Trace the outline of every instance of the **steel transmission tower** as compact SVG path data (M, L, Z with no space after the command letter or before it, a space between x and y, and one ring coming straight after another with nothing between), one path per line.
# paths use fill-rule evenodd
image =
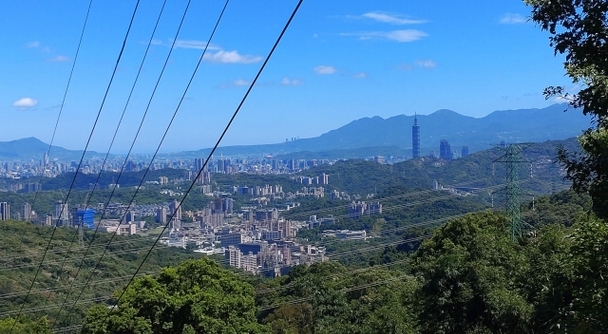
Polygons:
M519 186L519 163L530 163L521 154L524 148L531 144L524 144L520 145L514 144L500 144L499 148L504 151L504 155L493 161L496 162L501 162L506 164L506 186L504 190L506 199L506 212L507 216L510 221L510 231L512 239L514 240L521 237L521 233L523 222L521 218L520 207L520 200L521 190Z

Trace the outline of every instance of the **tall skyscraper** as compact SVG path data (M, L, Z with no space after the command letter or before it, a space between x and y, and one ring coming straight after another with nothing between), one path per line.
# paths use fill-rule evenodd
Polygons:
M447 140L446 139L442 139L440 142L440 153L439 158L442 159L447 160L451 160L452 158L452 152L451 147Z
M9 206L8 202L0 202L0 221L10 220L10 204Z
M177 200L173 200L169 205L170 214L173 215L173 219L178 221L182 220L182 208Z
M463 158L469 155L469 147L467 146L463 146L461 152L461 157L463 157Z
M199 171L203 168L204 160L205 159L199 158L195 158L194 161L194 172L198 172Z
M412 150L413 158L418 158L420 155L420 127L417 122L417 116L415 113L414 124L412 127Z
M68 204L61 201L57 201L55 204L55 214L54 218L60 219L63 220L67 220L68 218Z
M165 207L164 207L157 209L156 222L163 224L166 224L167 220L167 211Z
M21 207L21 214L22 220L27 221L31 221L32 217L32 210L31 206L28 202L24 202Z

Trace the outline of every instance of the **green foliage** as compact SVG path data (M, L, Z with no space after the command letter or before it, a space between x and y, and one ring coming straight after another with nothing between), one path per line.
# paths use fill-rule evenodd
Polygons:
M0 225L0 281L0 313L18 310L23 306L25 315L34 318L45 316L51 321L58 321L54 326L68 326L80 322L88 305L78 305L68 313L68 307L61 309L61 313L57 319L59 310L57 306L65 302L70 284L75 282L68 301L71 306L78 293L82 293L80 301L86 301L96 297L107 298L117 289L134 273L145 253L152 245L152 240L138 236L116 236L94 274L93 267L97 263L109 240L110 234L100 232L96 237L77 278L76 273L86 249L86 245L92 240L92 231L85 231L83 238L84 245L80 245L76 236L76 229L62 228L56 229L50 248L30 296L25 300L26 292L30 286L52 233L52 227L40 227L24 222L2 221ZM142 269L146 272L157 272L163 267L191 258L199 258L199 254L176 248L156 247ZM83 284L88 277L91 284L84 288L77 284ZM33 312L33 307L42 307L41 311Z
M287 279L278 280L279 285L258 293L258 300L263 297L263 304L275 304L279 306L263 317L273 333L296 333L300 334L317 333L415 333L417 327L413 305L413 293L417 288L417 282L409 276L404 277L397 271L370 268L361 272L350 271L341 265L334 263L317 263L309 267L299 266L294 268ZM294 298L297 302L291 303Z
M528 331L525 327L532 315L534 309L526 300L522 284L517 280L527 268L525 258L518 246L512 243L507 232L507 221L503 216L488 212L468 216L451 221L438 229L432 239L425 241L414 256L411 271L422 279L422 285L419 296L421 303L420 319L424 332L433 333L520 333Z
M82 333L201 333L264 333L267 329L257 323L255 315L254 291L252 286L242 281L237 275L222 269L213 261L203 259L184 261L174 268L165 268L157 277L147 276L137 279L126 291L114 310L100 305L93 308L88 313Z
M580 193L588 192L592 196L594 212L601 217L608 217L608 60L608 51L606 44L608 25L606 18L608 11L608 6L605 2L593 0L559 0L555 1L537 0L525 0L527 4L532 7L532 18L543 29L550 33L550 43L556 54L565 54L564 67L567 75L582 87L578 93L571 95L562 87L549 87L544 91L547 98L554 96L565 96L573 108L582 108L582 113L592 115L596 125L586 130L579 138L583 153L573 153L565 149L560 149L558 158L566 168L567 176L573 183L573 188Z
M574 222L583 220L590 212L592 203L590 197L584 194L580 195L572 190L568 190L549 196L543 196L536 199L533 208L531 202L522 209L522 217L526 223L536 227L552 224L561 224L567 226L571 226Z
M0 333L30 334L51 334L52 332L47 320L45 317L39 319L34 321L24 318L17 320L12 318L0 319Z

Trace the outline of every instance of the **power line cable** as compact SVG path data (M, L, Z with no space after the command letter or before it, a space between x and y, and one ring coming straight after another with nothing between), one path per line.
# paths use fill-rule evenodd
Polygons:
M177 38L181 30L187 12L191 2L191 0L189 0L184 10L176 33L169 51L166 57L162 68L143 115L129 150L124 160L116 181L105 205L100 220L101 220L105 217L105 213L108 206L116 191L118 182L120 181L133 148L138 138L149 110L151 104L168 63L177 41ZM145 173L141 179L139 185L128 206L129 208L142 185L146 175ZM85 257L88 253L88 249L96 236L101 225L102 224L98 224L95 229L92 239L85 252ZM84 263L84 255L83 259L78 267L74 280L77 278ZM110 244L116 234L116 230L112 235L106 247ZM152 39L148 42L151 44Z
M357 286L350 288L341 289L340 292L344 292L343 293L356 291L372 287L383 285L409 276L410 275L404 274L406 275L401 275L393 278L381 281L378 281ZM307 301L311 300L315 297L305 297L270 305L264 306L258 309L258 311L265 311L277 308L284 305L289 305L301 303Z
M191 85L196 74L212 40L219 25L228 4L229 0L226 0L209 38L208 41L203 50L193 73L183 93L181 98L165 131L148 166L145 171L136 190L129 203L128 208L131 206L139 191L152 164L156 157L177 114L184 100L188 90ZM189 0L181 20L178 31L180 31L191 1ZM105 254L105 249L95 267L96 269ZM116 233L114 233L106 246L110 245ZM146 109L146 114L151 102L154 95L153 94L149 101L148 106ZM177 34L173 42L172 49L177 40ZM57 319L62 310L61 308L56 318ZM91 279L92 275L90 275L87 281ZM149 256L149 251L144 260ZM139 126L143 125L143 119ZM78 300L82 292L81 292L76 300ZM157 83L154 92L158 86L158 81ZM154 248L155 242L150 250ZM141 266L137 269L141 268Z
M301 5L304 0L299 0L292 13L282 30L262 65L253 80L248 89L235 110L233 114L213 148L209 154L204 164L198 172L194 180L198 179L205 168L209 160L219 145L221 141L227 132L256 83L278 45L291 23ZM163 230L159 235L150 249L140 264L133 277L127 284L119 296L116 300L117 306L124 294L133 281L157 243L168 226L170 220L164 227ZM193 181L171 216L171 221L174 217L176 212L181 206L186 197L193 188L195 184ZM180 105L184 98L187 91L186 89L180 101ZM111 308L106 318L106 320L114 309L115 308ZM199 65L202 60L202 55L199 61ZM228 0L227 0L226 5L228 4Z
M69 198L70 194L83 161L101 113L114 78L124 51L126 44L137 10L139 6L140 0L137 0L127 31L123 40L122 46L115 65L112 75L108 84L101 104L86 144L71 183L64 201L65 204ZM62 208L56 224L55 225L42 259L30 286L29 291L32 289L39 274L47 252L51 245L57 227L57 223L61 220L61 216L65 210ZM29 297L29 292L28 292L20 309L22 310ZM14 327L14 323L10 330L11 334ZM20 311L17 318L21 315Z
M98 174L92 190L86 195L84 204L84 211L88 208L89 201L98 186L99 182L108 158L113 146L128 107L142 71L144 64L146 60L160 21L166 5L167 0L164 0L160 10L153 29L149 39L135 78L132 86L126 101L114 133L107 151L103 160L102 165ZM98 224L93 234L90 244L94 241L101 224ZM72 238L68 251L70 250L79 231L77 231ZM64 263L63 263L59 271L60 276L63 271ZM107 206L112 197L113 191L108 200ZM119 174L119 179L124 169L122 168ZM78 228L83 228L83 221ZM84 258L88 252L88 248L83 257ZM105 209L101 218L102 219L105 214ZM168 60L171 53L167 57Z
M77 46L75 55L74 60L71 67L65 89L63 94L62 101L60 106L58 115L47 151L46 156L50 155L51 150L57 130L60 119L62 114L72 78L75 67L79 54L84 35L88 22L90 11L92 4L92 0L90 0L87 9L86 13L85 18ZM42 171L38 184L39 186L34 195L32 206L33 207L36 201L38 193L41 191L41 185L44 174L44 171ZM47 161L42 161L45 163Z

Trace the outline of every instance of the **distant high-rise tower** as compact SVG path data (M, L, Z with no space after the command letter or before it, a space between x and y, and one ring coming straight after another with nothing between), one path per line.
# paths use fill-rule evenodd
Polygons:
M463 158L469 155L469 147L467 146L463 146L461 152L461 157L463 157Z
M26 202L24 202L21 207L21 215L23 220L26 221L30 221L32 218L32 209L30 204Z
M63 204L63 201L57 201L55 204L55 214L54 218L62 220L68 220L69 218L68 206L67 202Z
M413 158L418 158L420 155L420 127L417 122L417 116L415 113L414 124L412 127L412 150Z
M11 218L10 215L10 205L7 203L9 202L0 202L0 221L3 221L8 220Z
M440 159L451 160L452 158L452 152L451 147L447 140L446 139L442 139L441 141L440 139L440 153L439 157Z

